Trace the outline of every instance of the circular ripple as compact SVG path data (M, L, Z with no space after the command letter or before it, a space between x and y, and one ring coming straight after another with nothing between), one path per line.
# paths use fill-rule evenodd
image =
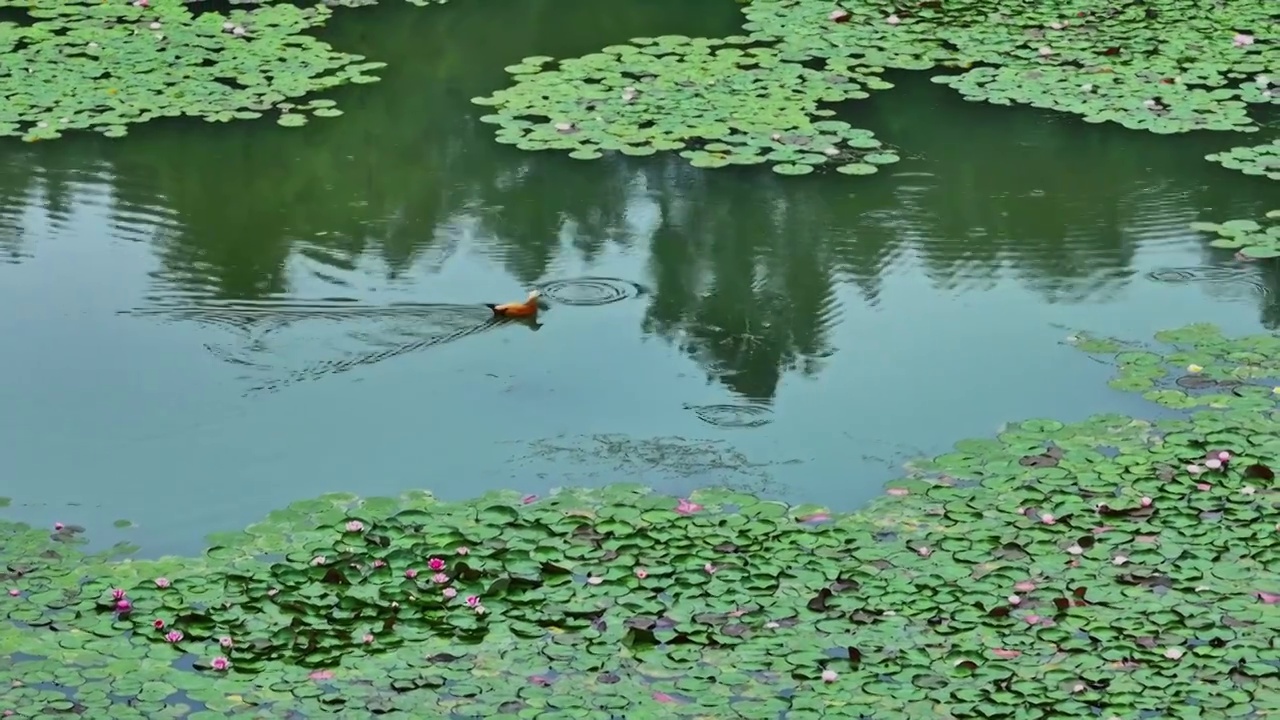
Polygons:
M596 306L610 304L635 297L645 292L645 288L637 283L616 278L600 277L584 277L549 281L537 286L542 295L560 304L580 306Z
M1208 266L1202 267L1165 268L1147 273L1146 277L1153 281L1169 283L1198 283L1218 285L1233 285L1241 287L1263 296L1270 295L1266 284L1253 274L1238 268Z
M706 405L684 405L685 409L692 411L698 418L712 425L729 428L754 428L772 423L772 411L768 408L756 405L720 404L708 404Z

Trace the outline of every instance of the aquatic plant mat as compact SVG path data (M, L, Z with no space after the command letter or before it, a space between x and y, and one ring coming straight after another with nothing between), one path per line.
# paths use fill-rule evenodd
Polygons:
M415 492L396 499L328 495L279 510L244 531L215 536L203 557L142 560L81 552L82 527L39 529L1 521L0 675L9 680L0 708L22 717L68 714L99 718L358 717L387 713L426 718L1197 718L1274 718L1280 709L1280 493L1273 470L1280 462L1280 336L1228 339L1209 326L1194 325L1159 335L1170 347L1149 347L1081 334L1068 341L1116 367L1113 385L1195 413L1155 423L1112 414L1070 424L1040 418L1013 425L994 439L960 441L952 452L920 464L867 510L851 514L787 505L718 489L677 500L634 486L562 491L544 498L502 492L455 505Z
M870 174L899 157L866 131L828 118L836 113L831 104L866 98L871 91L893 87L880 76L886 70L934 70L933 81L951 86L968 100L1004 105L1018 104L1075 114L1092 123L1116 123L1128 128L1166 134L1203 130L1254 132L1261 128L1248 112L1250 104L1280 104L1280 45L1275 12L1252 0L1172 0L1119 4L1106 0L1075 0L1065 3L916 0L892 6L860 0L834 5L828 0L750 0L744 3L744 34L717 40L671 36L637 39L577 58L530 57L508 68L515 85L472 101L494 109L481 120L498 125L497 140L528 150L553 149L587 161L611 150L634 155L675 150L699 168L768 163L778 174L801 175L826 166L848 174ZM1268 146L1236 149L1216 160L1251 174L1273 176Z

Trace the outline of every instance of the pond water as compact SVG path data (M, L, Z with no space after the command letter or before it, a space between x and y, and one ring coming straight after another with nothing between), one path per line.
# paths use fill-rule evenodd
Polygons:
M763 169L697 171L677 158L575 160L500 146L469 100L508 83L502 68L529 54L578 55L640 34L729 35L740 22L733 3L490 0L419 9L399 3L338 13L326 35L336 46L390 62L381 83L336 92L346 115L293 130L262 123L171 122L138 128L124 141L77 136L42 145L0 144L0 397L4 468L0 494L14 499L9 514L32 523L78 522L105 541L127 538L155 551L190 552L208 531L238 528L295 499L335 490L384 495L419 487L454 500L501 487L541 494L558 485L639 481L671 493L724 483L778 498L852 508L872 497L910 455L941 452L958 438L990 435L1005 421L1049 415L1065 420L1144 404L1106 387L1107 369L1061 343L1075 327L1142 340L1164 327L1209 320L1236 334L1280 322L1278 265L1239 262L1185 227L1193 220L1257 216L1274 204L1274 187L1204 161L1203 154L1238 144L1239 135L1159 137L1019 108L973 105L921 75L897 75L898 86L846 111L901 151L904 161L875 176L780 178ZM530 287L544 287L550 304L539 324L487 325L482 303L521 299ZM100 531L119 518L136 522L131 530Z

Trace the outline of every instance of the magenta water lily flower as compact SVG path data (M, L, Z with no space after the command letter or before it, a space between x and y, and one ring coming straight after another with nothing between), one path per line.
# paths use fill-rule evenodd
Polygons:
M470 607L477 607L480 603L480 598L475 595L470 595L465 598L465 603Z
M444 570L446 566L445 562L442 558L434 557L428 561L428 566L430 570L438 572Z
M154 580L155 585L160 588L167 588L171 586L170 580L165 577L159 577Z
M113 588L111 591L111 595L113 599L118 601L126 598L126 591L120 588Z
M168 643L176 643L182 640L184 636L182 632L176 630L172 630L165 635L164 638Z
M211 666L215 671L225 671L230 667L231 663L226 657L219 656L212 659Z
M117 612L122 614L130 612L133 609L130 601L126 599L121 599L116 602L115 608Z
M682 515L690 515L703 509L702 505L690 501L684 498L679 498L678 503L675 509L675 512Z

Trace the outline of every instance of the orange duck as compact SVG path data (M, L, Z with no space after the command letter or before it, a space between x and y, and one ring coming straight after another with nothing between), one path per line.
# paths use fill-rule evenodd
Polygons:
M492 304L486 303L485 305L492 310L495 316L509 318L528 318L536 316L539 309L538 300L540 293L536 290L532 290L524 302L513 302L501 304Z

